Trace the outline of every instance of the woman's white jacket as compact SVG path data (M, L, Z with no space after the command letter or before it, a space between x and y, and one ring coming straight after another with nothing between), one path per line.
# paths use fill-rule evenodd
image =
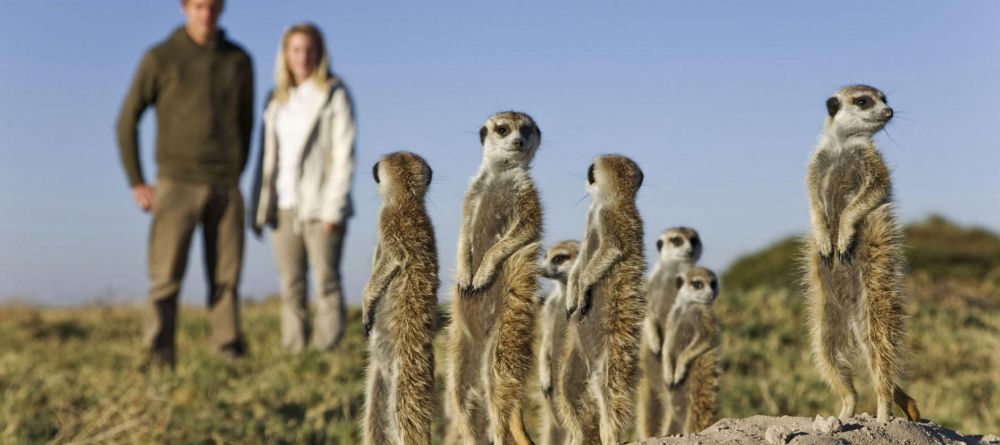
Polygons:
M315 119L300 159L295 160L299 165L295 199L298 223L316 220L328 223L342 223L354 213L350 192L354 167L354 156L356 129L352 101L345 85L333 76L327 85L327 92L324 104L316 112ZM249 214L253 230L258 234L265 225L275 226L277 208L276 181L279 149L275 129L278 105L271 94L265 106L260 155Z

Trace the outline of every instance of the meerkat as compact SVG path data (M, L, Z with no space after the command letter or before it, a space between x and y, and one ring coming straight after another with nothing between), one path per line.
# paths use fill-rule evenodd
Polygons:
M852 359L859 355L866 357L878 400L877 419L884 422L891 418L891 405L894 400L912 421L920 418L916 402L897 385L905 340L905 315L902 289L905 264L902 248L902 232L894 214L889 170L873 140L873 135L882 129L894 115L885 95L876 88L863 85L844 87L826 101L827 115L823 133L808 165L807 182L812 232L807 242L807 282L811 293L810 318L813 352L820 374L842 400L840 418L854 416L857 396L853 383Z
M388 154L373 166L373 176L383 203L378 217L377 236L371 276L363 292L363 326L369 349L364 427L365 444L430 444L432 420L435 412L433 336L437 315L438 264L434 231L423 201L432 177L432 170L420 156L406 152Z
M641 374L638 395L637 431L640 439L661 436L666 433L667 409L669 402L666 385L662 378L663 372L661 354L668 316L676 295L675 279L693 266L700 258L703 248L699 234L696 230L686 227L674 227L666 230L661 234L656 244L658 259L648 280L646 312L643 327L643 339L640 354L640 364Z
M634 200L643 180L643 173L634 161L621 155L599 156L589 168L587 189L592 199L579 256L567 279L566 312L570 327L563 353L562 370L559 381L559 411L571 444L579 444L598 438L605 445L619 442L631 417L632 391L636 382L641 329L645 306L643 236L643 224ZM587 430L595 425L599 433L595 436Z
M480 129L480 141L483 147L483 161L466 194L457 249L456 294L452 301L453 318L449 331L450 366L448 377L452 436L470 444L533 444L525 429L522 417L524 398L534 360L533 345L536 317L536 299L542 225L542 208L536 187L529 173L530 164L540 144L542 131L528 114L517 112L503 112L491 116Z
M540 335L538 355L539 386L542 396L539 404L542 406L541 433L541 444L546 445L562 444L565 440L565 434L556 414L555 392L560 362L560 356L567 331L567 321L565 315L565 296L568 273L579 253L579 242L572 240L559 242L550 247L546 253L540 275L553 281L555 286L542 303L541 317L539 321Z
M718 280L711 270L701 267L692 267L675 278L676 299L670 309L662 346L663 367L660 380L666 384L670 402L667 408L666 429L664 435L699 432L712 425L718 418L718 365L719 329L711 307L718 294Z

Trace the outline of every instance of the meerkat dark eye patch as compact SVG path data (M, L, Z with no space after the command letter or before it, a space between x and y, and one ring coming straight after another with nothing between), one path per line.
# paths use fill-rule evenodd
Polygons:
M488 134L488 130L486 126L482 126L479 132L480 141L482 145L483 144L485 140L486 135Z
M677 277L675 280L675 286L678 290L679 289L683 286L684 282L684 281L683 277Z
M379 184L380 182L379 171L378 173L379 167L379 162L377 162L373 165L372 174L373 172L373 177L376 183Z
M693 287L698 290L702 289L704 287L704 283L702 281L698 280L692 282L692 287Z
M881 101L885 104L888 105L888 101L886 96L884 94L880 96Z
M656 243L656 247L658 252L662 250L663 244L664 244L662 240L658 240Z
M588 179L588 183L593 185L596 181L595 176L595 165L591 164L588 169L587 177Z
M683 243L683 241L681 237L677 236L669 237L669 241L672 245L676 247L680 247Z
M510 130L508 126L506 125L501 125L496 127L495 132L502 137L504 137L509 134Z
M867 96L861 96L852 100L854 104L862 109L867 109L871 108L874 104L873 100Z
M835 116L839 109L841 105L839 100L835 97L830 97L826 102L826 106L828 111L828 115L831 117Z
M521 137L526 138L527 138L535 133L534 127L533 126L529 124L525 124L520 127L519 130Z
M564 254L560 254L553 257L552 262L555 264L561 264L567 260L568 260L568 256Z
M712 280L710 284L711 287L714 293L718 291L718 284L716 280Z
M692 246L698 247L701 243L700 238L698 237L692 237L690 243L691 241Z

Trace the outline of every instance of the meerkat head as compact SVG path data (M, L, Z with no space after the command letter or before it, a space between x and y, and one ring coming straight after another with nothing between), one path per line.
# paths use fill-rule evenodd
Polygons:
M662 233L657 241L656 246L659 256L661 262L673 262L694 264L699 260L702 252L702 245L699 234L696 230L688 227L674 227L666 230Z
M567 281L569 272L579 253L579 243L574 240L567 240L555 244L548 249L543 262L541 275L546 278L560 281L564 283Z
M479 133L484 152L484 159L493 164L507 166L527 166L533 158L541 142L541 131L533 119L528 114L512 111L508 111L495 114L488 119L481 128Z
M683 275L676 277L675 284L678 290L677 299L695 303L712 304L717 296L719 290L718 281L714 272L709 269L702 267L694 267L689 269Z
M410 152L401 151L389 154L373 165L372 173L379 193L386 202L402 197L408 197L423 198L427 191L431 182L433 172L428 163L420 156Z
M642 171L634 161L627 157L619 155L605 155L599 157L589 166L587 176L587 190L595 200L605 200L634 199L643 181L644 176Z
M873 87L865 85L854 85L852 86L844 87L826 101L828 116L826 122L827 127L834 130L840 135L873 135L882 129L893 116L893 109L888 106L887 99L884 93Z

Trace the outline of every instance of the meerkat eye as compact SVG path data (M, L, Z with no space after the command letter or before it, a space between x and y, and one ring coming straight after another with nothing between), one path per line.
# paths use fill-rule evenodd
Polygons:
M553 257L552 262L555 264L561 264L567 260L568 256L564 254L560 254Z
M376 183L379 184L380 182L379 171L378 173L379 167L379 162L376 162L373 166L373 177Z
M678 236L674 236L669 238L669 242L674 246L676 247L680 247L683 243L683 242L682 238Z
M658 240L656 244L657 250L657 251L661 251L664 243L663 244L663 240Z
M505 137L509 132L509 128L505 125L501 125L496 128L495 132L501 136L501 137Z
M693 281L692 284L693 287L698 290L702 289L704 286L703 282L701 281Z
M594 172L595 168L594 164L591 164L588 169L588 183L593 185L596 181Z
M855 99L854 100L854 104L862 108L868 108L871 104L871 100L867 97L859 97Z

